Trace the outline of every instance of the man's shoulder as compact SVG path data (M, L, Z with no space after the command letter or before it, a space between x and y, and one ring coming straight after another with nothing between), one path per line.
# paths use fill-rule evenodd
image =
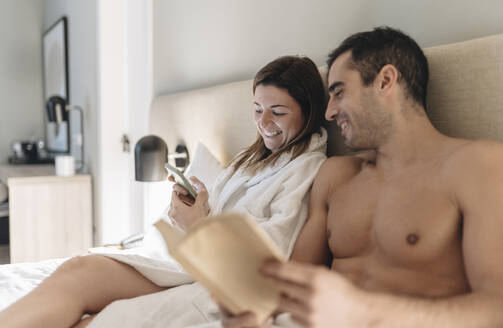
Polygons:
M448 178L447 182L456 203L463 215L463 220L475 220L481 222L480 220L494 220L494 216L499 209L503 195L503 145L501 142L489 140L468 141L454 153L451 157L448 164L443 171Z
M495 140L467 140L462 142L460 147L454 153L452 157L453 162L459 164L464 164L472 168L476 168L480 165L481 166L492 163L502 163L503 159L503 143Z
M445 164L443 172L446 173L455 186L464 187L475 186L489 178L503 177L503 143L492 140L462 140L449 157Z
M316 199L325 204L330 198L334 191L339 190L340 187L348 183L355 176L360 172L365 160L359 156L352 155L354 156L333 156L326 159L319 169L314 182L311 200Z
M317 179L322 179L325 181L330 181L336 183L340 183L347 180L352 178L360 172L362 168L368 161L366 157L359 155L350 155L346 156L334 156L330 157L323 163L318 172Z

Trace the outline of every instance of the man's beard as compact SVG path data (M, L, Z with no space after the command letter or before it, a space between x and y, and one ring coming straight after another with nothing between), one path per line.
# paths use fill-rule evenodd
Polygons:
M355 111L349 121L351 132L350 138L345 138L345 145L352 150L359 150L357 151L375 149L386 141L391 133L393 124L392 123L392 115L388 111L381 107L373 95L368 94L361 97L361 111Z

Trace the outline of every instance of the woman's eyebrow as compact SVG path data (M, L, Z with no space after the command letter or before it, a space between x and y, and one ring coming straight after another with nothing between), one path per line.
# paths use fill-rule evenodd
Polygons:
M276 105L272 105L268 107L271 108L271 109L280 107L289 108L287 105L279 104L274 104ZM255 100L253 103L258 106L261 107L262 107L262 105L258 103Z

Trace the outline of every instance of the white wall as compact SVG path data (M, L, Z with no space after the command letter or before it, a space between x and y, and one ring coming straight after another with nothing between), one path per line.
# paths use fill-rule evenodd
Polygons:
M32 137L39 138L44 138L44 108L42 96L42 54L41 49L42 27L42 2L37 0L0 0L0 102L0 162L6 162L8 157L11 153L11 143L15 140L28 140Z
M84 112L84 128L85 164L89 172L94 173L97 167L96 151L98 143L97 134L97 60L96 56L97 42L96 0L43 0L43 30L45 31L60 18L64 16L68 17L68 40L69 94L72 105L78 105L82 107Z
M100 244L116 242L125 237L129 234L129 205L128 193L130 181L127 177L128 167L128 154L122 152L120 143L121 137L126 131L126 113L125 108L127 99L126 92L126 66L125 43L126 39L125 30L125 3L121 0L97 1L98 48L98 94L99 122L98 126L99 146L98 150L99 164L98 171L94 173L98 180L99 194L97 195L100 208L99 217L95 220L98 231L97 238Z
M140 138L148 134L148 115L153 95L153 4L152 0L126 0L126 76L127 84L126 89L127 99L126 103L128 116L126 123L131 144L131 151L128 163L134 164L134 146ZM137 232L142 231L146 220L144 209L144 189L146 185L140 182L132 181L129 194L131 232ZM134 167L132 164L129 169L129 176L134 177Z
M98 149L100 142L98 134L99 119L98 114L98 83L97 71L98 67L97 54L97 0L43 0L43 26L45 31L55 22L65 15L68 20L68 39L69 93L71 104L83 107L84 121L84 156L86 169L93 177L93 190L94 218L96 222L101 216L100 207L100 180L96 173L99 167Z
M84 107L85 117L85 135L86 161L93 177L95 244L114 243L129 235L143 230L142 204L143 196L142 186L134 181L132 152L135 142L147 132L147 123L148 111L152 96L151 39L152 7L151 0L140 1L134 0L108 0L104 1L90 0L45 0L44 5L45 13L43 21L49 25L63 15L67 15L69 28L70 95L72 103ZM123 152L121 141L123 134L129 135L131 142L131 153Z
M154 94L169 93L208 86L220 83L252 78L255 72L267 62L279 56L289 54L307 55L320 65L325 62L327 54L349 34L381 25L387 25L401 29L412 36L423 47L454 42L497 33L503 33L503 1L493 0L474 1L470 0L356 0L352 1L340 0L250 0L246 1L224 0L203 1L199 0L154 0Z
M98 20L99 98L100 116L99 133L101 140L99 152L100 162L100 171L101 215L102 219L98 222L99 240L104 243L115 242L129 235L143 230L142 204L143 198L142 184L134 181L134 145L138 139L147 133L147 114L150 106L152 89L151 66L151 1L123 0L98 1ZM128 135L131 143L129 152L124 152L120 143L121 138L124 134Z

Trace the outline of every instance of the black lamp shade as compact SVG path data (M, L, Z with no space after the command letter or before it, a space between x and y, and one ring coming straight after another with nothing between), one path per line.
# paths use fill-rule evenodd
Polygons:
M68 121L68 113L65 109L66 105L66 100L59 96L53 96L49 98L46 104L46 108L49 122L54 122L61 123L61 121Z
M140 139L135 146L135 179L138 181L148 182L159 181L164 181L167 177L167 172L164 166L167 161L168 149L166 144L160 137L153 135L149 135Z

